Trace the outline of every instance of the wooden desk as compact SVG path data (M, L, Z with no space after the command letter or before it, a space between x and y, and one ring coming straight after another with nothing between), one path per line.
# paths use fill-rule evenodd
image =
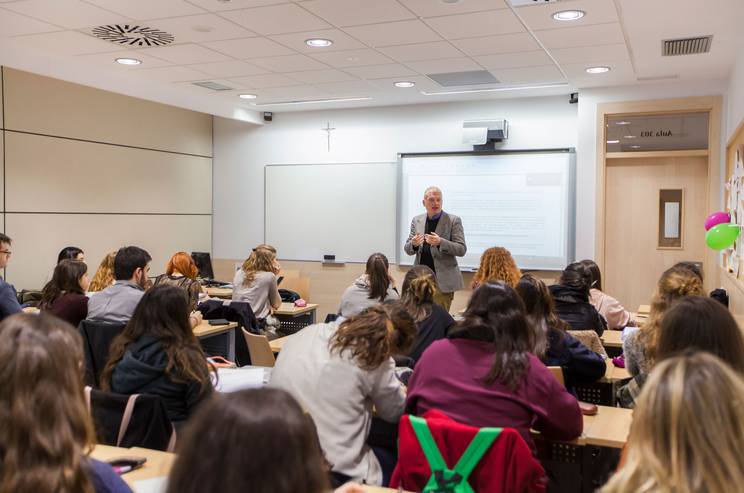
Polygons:
M606 365L607 367L605 376L602 380L611 383L615 383L621 381L631 378L631 376L626 368L617 367L613 364L611 360L607 360Z
M632 410L620 408L603 406L598 406L599 410L596 416L584 416L584 429L583 436L587 445L620 449L624 447L626 443L632 422Z
M279 309L275 310L273 313L281 322L282 326L282 330L287 330L293 333L298 331L307 326L316 323L316 313L318 304L309 303L304 307L297 307L292 303L282 303Z
M233 289L231 288L207 287L205 290L208 296L215 298L228 299L232 299Z
M224 356L231 361L235 361L235 330L233 330L239 326L236 322L229 322L228 324L220 325L210 325L206 319L201 324L194 328L194 333L197 338L204 339L224 334L226 338L226 346Z
M103 461L118 457L129 456L139 456L147 458L147 462L140 468L120 476L131 486L137 481L167 476L172 468L176 455L171 453L141 448L128 448L100 445L96 445L90 456L95 459Z
M606 348L622 348L622 341L621 339L622 331L618 330L605 330L600 338L603 346Z
M281 352L282 348L285 343L292 335L288 336L287 336L279 338L269 341L270 349L271 347L272 352L277 353Z
M636 313L640 316L645 317L647 317L650 313L650 305L639 305L639 306Z

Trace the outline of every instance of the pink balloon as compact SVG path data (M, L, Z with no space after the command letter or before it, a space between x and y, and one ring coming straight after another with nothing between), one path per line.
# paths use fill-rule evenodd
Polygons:
M730 213L718 211L711 214L706 218L704 225L706 231L710 230L710 229L719 224L732 222L731 221Z

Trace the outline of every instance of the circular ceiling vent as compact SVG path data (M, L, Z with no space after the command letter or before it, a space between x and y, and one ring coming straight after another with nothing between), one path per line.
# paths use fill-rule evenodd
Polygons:
M134 25L124 25L115 24L100 26L92 29L92 34L98 38L118 44L132 46L164 46L172 43L175 39L173 35L158 29L149 27Z

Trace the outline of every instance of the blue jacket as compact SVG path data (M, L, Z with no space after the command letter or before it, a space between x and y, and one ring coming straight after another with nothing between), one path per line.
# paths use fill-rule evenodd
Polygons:
M602 356L592 351L571 335L563 331L549 328L548 335L548 348L544 360L545 366L559 366L563 368L565 384L567 389L573 393L576 384L590 383L600 379L606 374L606 364Z
M0 321L13 314L21 312L22 310L17 298L17 294L15 288L10 284L6 282L0 276Z

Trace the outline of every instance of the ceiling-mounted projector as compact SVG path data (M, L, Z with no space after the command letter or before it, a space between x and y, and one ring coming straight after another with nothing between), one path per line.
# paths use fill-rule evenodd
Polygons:
M473 145L484 145L490 142L500 142L508 138L508 121L504 119L497 119L493 120L463 121L463 143Z

